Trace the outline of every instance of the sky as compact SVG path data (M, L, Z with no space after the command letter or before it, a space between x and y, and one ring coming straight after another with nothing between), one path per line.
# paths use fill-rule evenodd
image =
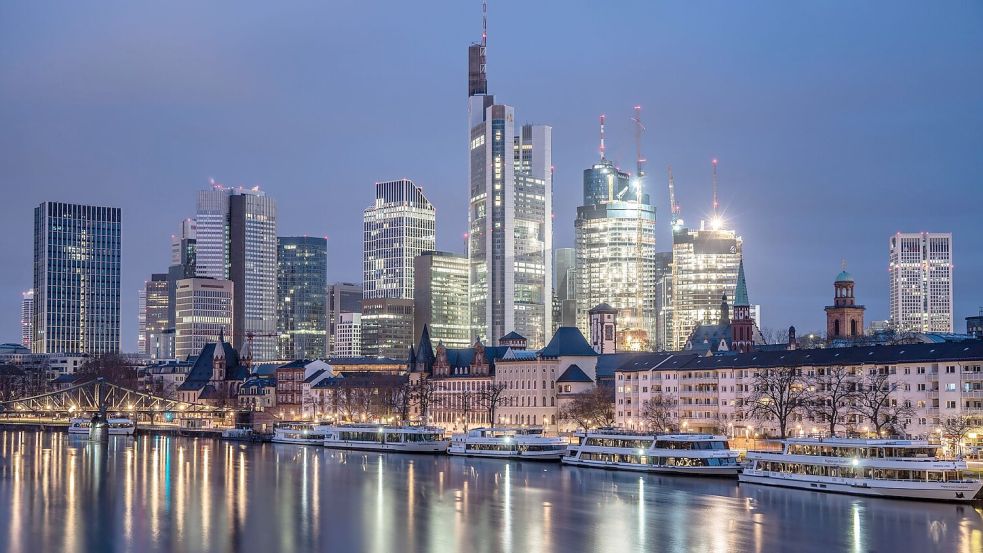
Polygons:
M607 114L607 156L626 168L634 167L633 106L642 105L646 131L642 144L659 221L658 250L671 249L665 169L672 165L683 219L693 226L711 209L711 158L719 159L720 201L729 225L742 234L750 300L761 305L764 328L796 326L800 334L823 329L834 278L845 258L868 321L888 318L888 238L898 231L953 232L956 330L983 305L983 4L975 1L909 2L714 2L492 0L488 12L488 86L498 101L515 106L517 121L553 125L555 247L573 247L573 221L581 197L582 171L598 159L598 114ZM463 252L467 217L466 49L482 32L479 0L281 2L64 2L10 0L0 3L0 285L0 342L19 342L20 293L31 286L33 208L44 200L120 206L123 216L122 347L136 350L137 292L151 273L167 271L170 236L195 209L195 193L213 179L227 185L259 186L278 201L279 235L328 236L330 281L361 281L361 211L372 203L374 181L412 178L436 206L438 249Z

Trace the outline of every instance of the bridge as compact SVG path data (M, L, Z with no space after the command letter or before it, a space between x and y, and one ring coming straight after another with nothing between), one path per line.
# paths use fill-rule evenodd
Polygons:
M161 397L129 389L107 381L103 378L97 378L61 390L17 399L0 402L0 417L23 416L79 416L98 413L105 417L109 414L122 413L147 416L151 418L168 413L176 415L188 415L202 418L206 416L223 417L238 410L231 408L185 402Z

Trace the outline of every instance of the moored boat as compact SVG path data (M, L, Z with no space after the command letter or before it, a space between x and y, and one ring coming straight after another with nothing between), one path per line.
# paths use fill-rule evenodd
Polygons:
M562 463L569 465L658 473L735 477L740 471L741 467L738 461L738 452L729 448L726 437L706 434L674 434L658 435L622 430L600 429L576 433L577 443L570 445L566 455L562 457Z
M983 482L968 476L966 462L960 459L948 460L938 458L938 447L924 440L860 439L802 439L784 439L782 452L749 451L747 455L748 464L739 478L741 483L777 486L827 492L882 497L963 502L972 500L980 496Z
M324 427L323 445L328 448L354 450L417 453L442 453L446 451L449 443L443 436L443 430L435 427L421 426L394 426L363 424L350 424Z
M271 441L277 443L307 445L322 445L324 440L326 426L321 425L309 422L283 422L275 425L273 436Z
M106 420L106 428L109 435L119 435L132 436L135 432L135 424L131 419L122 417L118 418L110 418ZM82 417L69 419L68 434L76 434L89 435L92 427L92 419Z
M448 453L452 455L479 457L506 458L536 460L559 460L567 451L568 442L563 438L545 436L542 428L474 428L465 433L453 435Z

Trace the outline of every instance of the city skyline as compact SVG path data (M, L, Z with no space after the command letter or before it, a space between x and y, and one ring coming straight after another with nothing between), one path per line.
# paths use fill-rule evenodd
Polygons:
M983 299L971 286L982 278L981 239L974 223L980 191L973 183L981 168L981 72L972 53L983 47L981 12L936 14L909 7L890 11L858 6L849 20L816 7L782 7L763 20L724 4L699 26L671 8L639 6L651 28L642 34L639 22L582 5L564 7L564 25L533 25L560 5L528 6L528 20L507 17L508 5L492 5L489 17L489 72L495 94L517 107L518 123L545 123L554 127L554 248L573 246L573 225L582 169L596 158L596 116L608 113L608 156L624 169L632 166L631 105L642 104L648 128L642 148L649 161L647 191L657 208L657 251L671 249L664 167L672 163L684 220L693 228L710 210L710 157L720 158L720 200L729 224L746 242L745 260L756 303L763 306L769 328L793 324L802 331L821 330L829 283L845 257L870 320L888 319L888 258L883 244L896 232L952 232L954 243L954 327L958 332ZM156 44L178 21L147 8L127 7L83 30L72 27L73 17L46 22L48 32L29 39L21 28L0 34L11 55L0 61L0 109L11 124L2 131L4 177L25 191L10 198L0 240L10 261L0 280L0 339L11 342L18 336L21 293L31 287L31 248L21 239L31 224L31 208L46 200L121 207L123 214L122 350L136 351L136 292L150 275L168 267L168 238L177 219L193 215L193 196L212 177L229 185L260 186L279 202L281 235L329 235L329 281L360 281L360 209L370 200L373 183L399 174L421 185L439 213L437 248L462 254L467 204L461 193L467 179L462 93L466 59L461 46L474 40L481 28L477 3L449 3L438 6L344 7L352 18L397 33L366 50L360 64L389 77L376 81L341 59L303 59L279 68L281 58L308 53L312 39L337 50L346 36L323 38L323 30L292 12L245 5L244 13L277 18L293 30L286 44L253 60L248 39L259 22L246 17L224 22L228 37L203 60L189 60L195 46L205 48L222 12L205 6L200 20L181 30L171 52L160 53ZM419 109L386 105L383 80L411 77L409 67L430 62L427 79L399 102ZM571 70L584 61L609 65L610 72L633 77L613 92ZM576 45L550 38L591 27L596 22L623 25L629 38L602 42L583 33ZM521 37L533 27L543 40L523 65ZM425 29L418 44L401 45L398 57L384 55L412 28ZM338 114L338 104L363 115L371 109L375 117L359 122ZM875 14L892 32L871 32L862 21ZM35 17L31 7L4 7L11 19ZM335 78L369 80L346 91L332 86ZM819 29L835 24L842 40L826 43ZM136 53L109 54L117 40L132 46ZM793 44L781 52L758 51L794 37ZM948 32L915 33L927 21ZM27 69L39 60L48 62L44 75ZM83 116L65 110L80 103L90 109ZM239 117L268 104L264 117ZM453 161L434 168L432 153ZM827 224L830 211L836 210L837 226ZM674 24L692 35L681 41ZM245 90L257 81L276 84ZM674 86L656 86L669 76ZM919 194L929 181L932 195ZM421 140L415 127L429 129ZM927 121L912 113L932 113Z

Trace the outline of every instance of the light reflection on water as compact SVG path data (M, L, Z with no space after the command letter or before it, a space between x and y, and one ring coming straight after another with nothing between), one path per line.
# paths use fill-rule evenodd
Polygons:
M980 511L968 506L867 499L755 486L738 487L733 481L651 476L562 467L555 465L452 458L341 452L312 447L270 444L257 445L170 437L112 438L103 444L64 434L0 431L0 521L0 552L125 551L368 551L506 552L543 551L823 551L983 551L983 518Z

